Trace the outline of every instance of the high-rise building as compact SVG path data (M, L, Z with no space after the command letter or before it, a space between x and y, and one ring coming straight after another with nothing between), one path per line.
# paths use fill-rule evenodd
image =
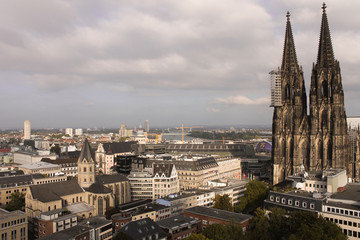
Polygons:
M65 134L69 135L71 138L73 135L73 129L71 128L66 128L65 130Z
M149 120L145 120L144 126L144 130L145 132L149 132Z
M281 91L281 73L280 69L276 69L278 70L273 70L268 74L270 74L271 88L271 102L270 107L275 107L282 106Z
M24 123L24 139L26 140L31 139L31 122L29 120L25 120Z
M78 128L76 129L75 130L75 135L79 136L83 135L83 129L82 128Z
M342 86L339 62L334 58L325 5L324 3L322 18L317 63L313 65L310 90L310 116L307 115L307 101L302 68L298 66L290 21L290 13L287 14L287 19L284 48L281 70L281 106L274 106L273 125L273 144L272 148L273 170L273 184L281 182L288 176L300 171L303 165L306 170L317 171L332 168L346 169L351 176L352 168L350 161L350 150L345 109L344 108L344 94Z

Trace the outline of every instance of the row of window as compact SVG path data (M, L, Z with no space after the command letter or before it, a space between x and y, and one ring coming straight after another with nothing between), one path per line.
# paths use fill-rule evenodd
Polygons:
M7 222L1 224L1 228L3 229L4 228L10 227L15 225L25 223L25 218L20 218L22 219L19 219Z
M353 216L357 217L360 216L360 212L355 211L351 210L347 210L331 207L327 207L326 210L326 212L336 213L346 215Z
M65 178L61 178L63 179L54 179L42 181L40 181L36 184L43 184L57 182L64 181L68 180Z
M326 217L325 219L338 224L347 226L356 227L360 228L360 223L350 221L339 219L330 218Z
M20 240L24 240L26 239L26 235L25 228L21 228L20 231ZM17 237L17 230L12 230L11 233L11 240L15 240L19 239ZM8 236L7 232L1 234L1 240L8 240Z
M297 207L300 207L300 202L299 200L287 199L283 197L281 199L278 195L275 199L274 195L270 195L270 201L274 201L274 200L278 203L280 203L280 199L282 204L286 204L291 206L293 205ZM310 209L314 209L315 208L315 204L313 203L309 203L305 201L304 200L301 204L301 207L304 208L308 208L308 205Z
M306 183L306 187L322 188L326 189L327 187L327 185L311 184Z

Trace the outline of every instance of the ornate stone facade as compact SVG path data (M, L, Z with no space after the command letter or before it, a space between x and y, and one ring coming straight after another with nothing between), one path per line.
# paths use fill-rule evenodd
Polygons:
M273 124L273 146L272 150L273 166L273 184L281 182L288 176L300 171L301 166L310 171L319 171L330 168L339 168L346 169L348 173L351 173L349 138L348 137L346 115L344 105L344 94L342 86L339 62L334 57L328 23L324 3L317 61L313 66L310 90L310 116L307 115L307 101L302 68L298 65L290 21L290 13L287 14L287 19L283 58L281 69L281 80L282 106L274 107Z

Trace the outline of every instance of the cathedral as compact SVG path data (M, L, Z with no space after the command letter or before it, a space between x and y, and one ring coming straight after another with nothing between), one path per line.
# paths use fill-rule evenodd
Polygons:
M311 171L322 171L323 169L336 168L346 169L349 175L353 169L350 160L350 148L344 102L344 94L341 80L340 65L334 56L326 11L326 5L323 3L323 10L318 51L317 60L313 65L309 95L309 116L307 109L307 99L302 67L298 64L290 20L289 11L287 15L287 19L282 64L279 70L281 93L281 104L274 106L272 133L273 185L283 181L286 177L302 170Z

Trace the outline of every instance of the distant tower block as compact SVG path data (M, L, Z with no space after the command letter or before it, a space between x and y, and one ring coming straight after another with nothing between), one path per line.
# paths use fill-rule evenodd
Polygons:
M145 132L149 132L149 120L145 120L144 129Z
M280 69L276 69L278 70L273 70L268 74L270 74L271 86L271 103L270 107L275 107L282 106L281 93L281 74Z
M29 120L25 120L24 123L24 138L25 140L30 139L31 139L31 122Z

